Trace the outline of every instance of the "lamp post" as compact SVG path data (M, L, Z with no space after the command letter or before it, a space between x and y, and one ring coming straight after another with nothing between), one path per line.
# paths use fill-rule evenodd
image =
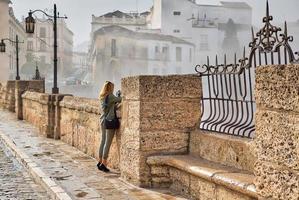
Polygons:
M16 80L20 80L19 71L19 43L23 43L25 42L20 42L18 38L18 35L16 35L16 39L15 41L8 38L2 39L0 45L0 52L2 53L6 52L6 43L5 45L4 41L9 41L16 44Z
M35 29L35 20L32 15L36 12L41 12L45 15L50 19L52 20L53 18L53 22L54 40L54 85L52 89L52 93L54 94L58 94L59 93L59 89L57 85L57 64L58 60L57 55L57 19L61 18L66 19L68 18L66 16L62 17L59 17L59 13L58 15L57 10L56 4L54 4L54 8L53 15L50 15L45 12L41 10L37 10L31 11L31 9L28 16L25 20L26 28L26 32L32 34L34 33Z

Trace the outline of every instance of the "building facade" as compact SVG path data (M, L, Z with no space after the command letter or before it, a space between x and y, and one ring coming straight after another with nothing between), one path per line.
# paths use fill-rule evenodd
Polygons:
M207 56L211 56L217 53L226 53L230 54L237 53L241 50L241 46L247 45L250 32L250 28L252 23L252 10L250 6L243 2L226 2L222 1L218 4L210 5L200 4L201 1L189 0L154 0L154 5L148 18L148 28L158 30L163 34L166 34L181 38L196 45L196 62L201 63L205 62ZM237 40L232 47L229 45L232 44L225 41ZM234 30L233 35L231 30Z
M93 85L100 86L107 80L113 81L118 89L120 86L120 81L122 77L138 75L164 75L182 73L191 73L194 69L194 64L193 60L194 56L194 45L181 39L171 36L152 33L146 33L133 31L119 26L112 25L101 28L95 32L91 48L91 60Z
M91 38L93 37L93 33L98 30L106 26L117 25L133 31L148 31L147 28L147 17L150 13L151 12L136 13L132 12L130 13L126 13L118 10L116 11L107 13L103 15L99 16L92 15L91 30Z
M28 39L27 46L27 53L33 55L34 59L39 62L51 65L53 65L53 48L54 38L53 27L53 23L45 18L36 18L36 25L35 30L36 30L34 34L27 34ZM67 26L63 19L59 19L58 22L57 34L58 38L58 73L60 76L65 76L72 70L73 58L73 34L71 30ZM47 72L47 78L53 76L52 70L54 69L50 68ZM24 25L24 19L23 22Z
M16 18L14 15L13 9L8 5L12 2L8 0L0 0L0 39L4 39L8 38L14 41L16 40L16 34L18 37L20 42L19 47L19 64L20 68L26 61L26 48L25 48L27 44L26 35L25 31L22 25ZM6 53L0 53L0 64L1 62L0 69L1 73L0 74L0 81L13 80L16 76L16 44L5 40L6 48Z

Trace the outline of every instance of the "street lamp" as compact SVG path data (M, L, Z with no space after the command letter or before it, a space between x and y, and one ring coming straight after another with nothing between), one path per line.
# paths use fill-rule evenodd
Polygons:
M18 35L16 35L16 40L14 41L8 38L2 39L0 45L0 52L2 53L6 52L6 43L5 45L4 41L9 41L16 44L16 80L20 80L19 71L19 43L23 43L25 42L20 42L18 38Z
M59 17L59 15L57 12L57 8L55 3L54 6L53 16L48 14L42 10L37 10L31 11L31 9L28 16L25 20L25 24L27 34L28 33L33 34L35 30L35 20L32 15L36 12L41 12L45 15L50 19L52 20L53 18L53 22L54 40L54 85L52 89L52 93L54 94L58 94L59 93L59 89L57 86L57 64L58 60L57 55L57 19L60 18L67 19L67 17L66 16L62 17Z

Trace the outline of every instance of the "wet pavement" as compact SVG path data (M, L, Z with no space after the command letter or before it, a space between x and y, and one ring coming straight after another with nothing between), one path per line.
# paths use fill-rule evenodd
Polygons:
M61 187L62 187L72 199L93 199L116 200L181 200L185 199L167 191L161 190L151 190L139 188L127 183L120 179L120 174L116 172L106 174L101 172L96 169L96 160L90 157L76 149L60 141L45 138L37 136L38 130L30 124L23 121L16 121L14 114L0 109L0 133L4 134L10 138L20 150L24 152L30 159L36 163L38 167Z
M34 182L31 178L28 173L13 157L10 153L0 141L0 200L13 200L15 199L20 200L29 199L36 200L40 200L51 199L47 195L46 191L36 184Z

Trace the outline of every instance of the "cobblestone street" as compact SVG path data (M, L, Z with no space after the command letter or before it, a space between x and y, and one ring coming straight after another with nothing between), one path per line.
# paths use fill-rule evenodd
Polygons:
M11 200L16 199L20 200L27 199L38 200L51 199L47 195L45 190L44 190L39 186L33 182L28 173L24 169L12 156L5 148L3 144L0 141L0 186L1 184L0 191L0 200Z

